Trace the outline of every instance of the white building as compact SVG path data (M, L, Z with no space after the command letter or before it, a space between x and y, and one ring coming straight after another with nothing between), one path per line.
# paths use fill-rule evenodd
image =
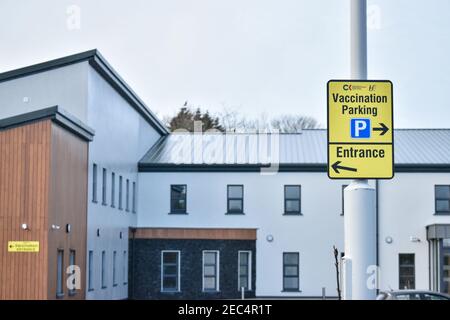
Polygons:
M343 251L343 187L350 182L331 180L326 175L326 130L306 130L298 134L274 135L252 134L170 134L164 126L96 51L84 53L5 73L0 74L0 130L9 130L15 125L42 120L29 113L56 105L93 130L86 166L87 219L85 256L87 265L81 267L87 279L81 295L87 299L228 298L239 297L241 287L245 288L248 296L265 297L320 297L324 292L329 296L336 296L336 275L334 267L333 245ZM450 292L450 129L417 130L395 130L395 177L391 180L370 181L377 189L377 259L380 270L379 289L414 288Z

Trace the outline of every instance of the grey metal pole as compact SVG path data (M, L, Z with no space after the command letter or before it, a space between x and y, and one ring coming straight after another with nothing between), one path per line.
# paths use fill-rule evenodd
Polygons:
M345 234L344 239L345 251L344 276L345 280L344 299L364 300L376 298L376 289L371 284L370 277L374 276L369 272L373 271L376 264L376 223L375 190L368 182L368 180L353 180L349 186L344 190L344 226ZM351 0L351 78L354 80L367 80L367 15L366 0Z

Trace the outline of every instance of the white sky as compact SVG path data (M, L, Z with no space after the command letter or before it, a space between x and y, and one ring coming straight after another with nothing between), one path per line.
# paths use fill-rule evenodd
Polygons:
M252 117L262 112L272 115L288 113L312 116L325 126L326 122L326 82L333 78L349 78L349 0L115 0L0 0L0 72L95 48L99 49L102 54L147 104L160 116L174 113L187 99L190 105L199 106L214 112L222 110L223 106L234 108ZM450 89L450 0L369 0L369 79L390 79L394 84L395 127L450 127L450 107L448 93ZM72 4L81 9L79 29L68 28L68 22L73 22L73 15L66 13Z

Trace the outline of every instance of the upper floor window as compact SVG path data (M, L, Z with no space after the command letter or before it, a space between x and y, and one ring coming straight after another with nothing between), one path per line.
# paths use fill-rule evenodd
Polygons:
M136 195L137 197L136 193L137 191L136 188L136 182L133 182L132 185L132 212L135 213L136 213Z
M130 210L129 203L129 195L130 197L129 190L130 192L129 187L129 179L126 179L126 211L128 212Z
M107 169L103 168L102 175L102 205L106 205L107 199Z
M119 210L123 210L123 177L121 176L119 176L119 197L118 201L119 205Z
M186 202L187 186L185 185L171 185L171 213L186 213Z
M285 214L301 214L301 186L299 185L286 185L285 188L285 202L284 200L285 206Z
M243 185L228 185L227 188L227 213L240 214L244 213L243 212Z
M437 214L450 214L450 185L436 185L435 188L435 210Z
M115 174L113 171L111 174L111 207L115 208L115 178Z
M92 178L92 200L93 202L97 202L97 164L94 163L93 165Z

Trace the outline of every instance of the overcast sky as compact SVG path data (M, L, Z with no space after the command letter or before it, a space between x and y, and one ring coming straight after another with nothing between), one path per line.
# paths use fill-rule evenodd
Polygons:
M160 116L174 113L184 102L216 112L224 107L237 108L246 115L255 116L263 112L271 116L283 113L300 114L315 117L322 125L326 126L326 82L333 78L349 78L349 0L93 0L0 0L0 72L95 48L99 49L102 54L144 101ZM396 127L450 127L450 0L369 0L369 79L390 79L394 84L394 106Z

